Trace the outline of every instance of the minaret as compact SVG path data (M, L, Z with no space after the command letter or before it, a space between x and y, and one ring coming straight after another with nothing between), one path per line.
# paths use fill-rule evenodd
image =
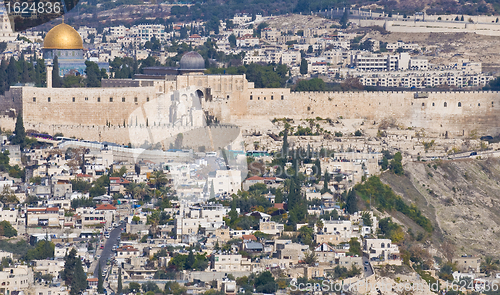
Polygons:
M46 67L46 76L47 88L52 88L52 76L53 66L51 61L48 61Z
M165 64L166 57L165 56L165 51L162 45L160 55L160 64L163 65Z

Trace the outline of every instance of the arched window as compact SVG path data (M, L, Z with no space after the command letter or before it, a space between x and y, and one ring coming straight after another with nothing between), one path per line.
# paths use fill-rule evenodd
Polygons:
M381 243L381 248L385 248L385 244L383 243Z
M447 107L447 102L444 102L444 107Z
M461 107L462 106L460 101L459 103L458 101L458 107Z

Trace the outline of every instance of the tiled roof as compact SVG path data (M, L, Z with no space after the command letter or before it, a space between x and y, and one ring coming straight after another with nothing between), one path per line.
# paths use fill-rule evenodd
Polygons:
M97 210L114 210L118 209L114 206L109 204L103 204L99 205L96 209Z

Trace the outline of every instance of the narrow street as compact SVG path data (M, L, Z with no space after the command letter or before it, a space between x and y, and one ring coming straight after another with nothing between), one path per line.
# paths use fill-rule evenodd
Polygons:
M112 257L113 254L112 249L114 245L118 245L118 238L121 234L123 228L124 229L125 228L125 224L120 224L120 225L112 230L109 234L110 238L105 240L104 249L100 250L100 252L98 252L101 256L99 260L94 262L95 264L96 265L92 264L91 268L93 268L94 277L97 277L98 273L98 269L97 268L100 262L102 270L103 269L107 267L106 263L108 258Z

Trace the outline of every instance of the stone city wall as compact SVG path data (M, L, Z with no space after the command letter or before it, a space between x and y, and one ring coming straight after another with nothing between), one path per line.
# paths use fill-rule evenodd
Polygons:
M22 87L22 104L25 127L52 134L61 132L66 136L74 136L91 140L107 140L126 144L135 139L137 144L159 142L183 132L200 127L199 116L201 111L191 111L183 106L183 101L193 101L197 96L193 93L198 93L203 109L224 123L238 125L238 121L249 120L255 121L286 117L300 119L321 117L326 118L365 119L377 124L386 119L395 120L399 125L427 129L429 135L454 137L466 135L471 133L495 135L500 131L500 124L497 119L500 108L500 96L498 92L475 91L445 92L426 92L427 98L415 98L415 92L292 92L287 88L277 88L257 89L247 82L244 75L195 75L191 76L178 76L176 82L167 81L152 87L56 89ZM170 87L177 89L182 85L189 85L190 97L171 95ZM180 117L174 116L169 104L177 106L176 112L184 114L182 124L191 124L191 126L183 126L169 125Z
M99 125L103 126L108 124L115 125L123 125L131 113L143 105L157 96L157 91L155 87L135 87L113 88L46 88L22 87L22 94L23 116L25 122L32 123L60 124L61 125Z
M474 131L481 135L485 134L496 135L500 130L500 124L497 119L500 108L500 94L496 92L479 91L465 92L429 92L427 98L414 98L415 92L289 92L290 89L249 89L247 95L241 95L239 100L229 100L229 104L224 101L215 101L210 104L206 104L206 108L215 113L224 114L223 110L229 107L229 116L221 116L222 122L235 122L239 120L269 120L286 117L296 119L313 118L320 117L325 118L366 119L377 124L386 119L395 119L398 124L408 127L426 128L432 134L436 136L458 136L467 135Z
M378 20L371 19L367 20L352 20L362 27L377 26L384 27L387 31L392 32L415 33L459 33L461 32L492 36L500 36L500 25L493 23L494 24L486 23L453 22L439 21L414 21L406 20L408 21L398 20L393 21L391 20Z
M163 148L167 149L174 144L178 134L182 134L182 146L197 150L199 147L204 146L207 150L211 150L213 145L214 150L224 148L235 140L240 133L239 127L228 125L213 126L209 127L193 128L189 126L171 126L167 125L157 126L130 126L126 127L120 126L100 126L78 125L36 124L27 123L24 128L28 129L37 130L38 132L52 134L61 133L66 137L74 137L91 141L106 141L126 145L130 143L134 146L139 147L148 144L154 146L159 143ZM4 124L1 120L0 124Z

